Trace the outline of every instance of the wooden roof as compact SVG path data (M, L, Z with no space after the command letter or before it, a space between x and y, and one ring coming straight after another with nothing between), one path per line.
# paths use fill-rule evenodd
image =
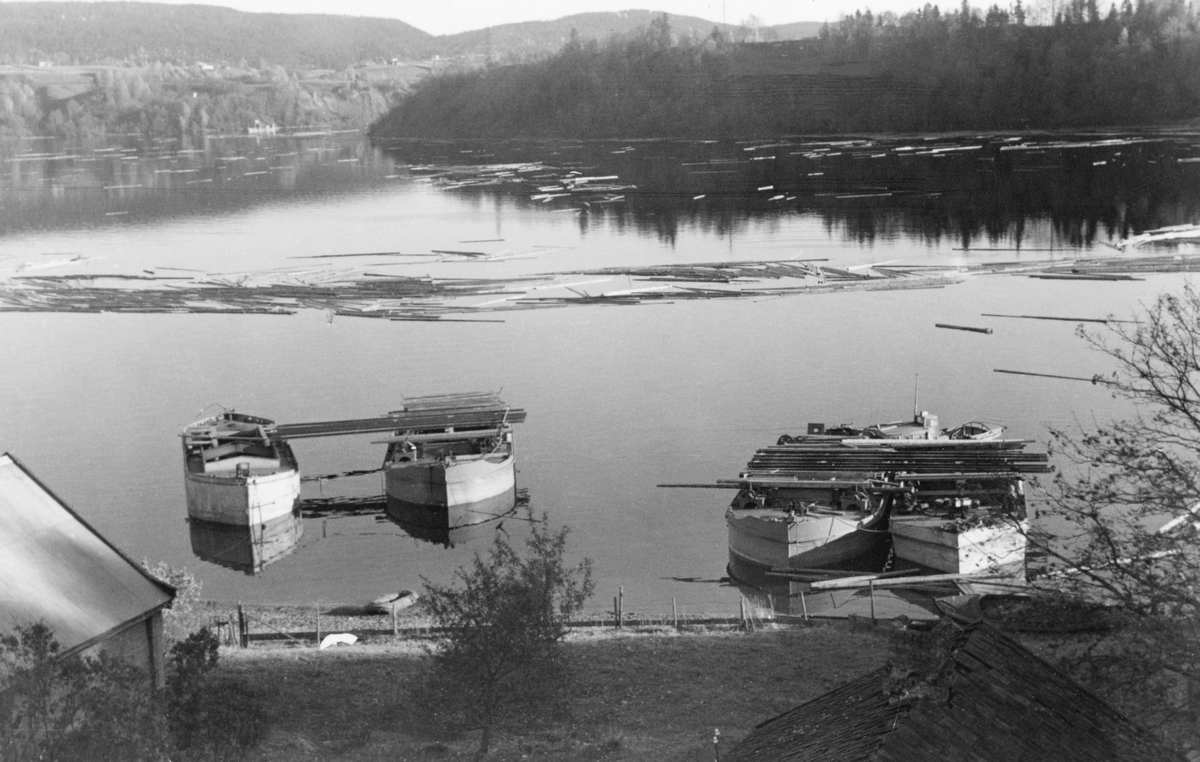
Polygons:
M865 762L879 748L898 720L909 711L910 705L892 703L884 689L888 669L880 669L761 724L736 745L728 756L723 755L725 762L741 762L750 760L766 762Z
M912 760L970 760L974 762L1015 762L1053 759L1057 762L1137 762L1145 759L1183 761L1103 701L990 625L980 623L959 629L946 648L953 667L933 690L913 690L921 681L900 684L885 667L759 725L725 757L726 762L908 762Z
M7 634L15 627L41 622L49 626L65 653L88 647L118 629L172 602L174 589L154 578L101 536L9 454L0 455L0 633Z

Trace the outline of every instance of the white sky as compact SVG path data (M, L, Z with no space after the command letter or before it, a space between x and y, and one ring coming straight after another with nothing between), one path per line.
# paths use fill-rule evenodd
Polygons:
M501 0L222 0L164 0L174 4L190 3L225 6L248 12L296 13L322 13L399 19L431 34L448 34L513 22L554 19L579 13L641 9L698 17L717 22L739 23L752 14L768 25L805 21L835 21L843 15L870 8L875 13L890 11L900 14L916 9L929 1L947 11L959 7L957 0L783 0L521 0L512 3Z

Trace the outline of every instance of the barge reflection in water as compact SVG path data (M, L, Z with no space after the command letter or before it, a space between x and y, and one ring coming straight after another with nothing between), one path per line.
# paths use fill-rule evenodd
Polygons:
M192 551L201 560L239 571L252 576L262 572L264 568L294 551L303 535L303 521L298 508L292 512L260 524L246 525L236 525L205 521L193 518L189 520L189 529Z

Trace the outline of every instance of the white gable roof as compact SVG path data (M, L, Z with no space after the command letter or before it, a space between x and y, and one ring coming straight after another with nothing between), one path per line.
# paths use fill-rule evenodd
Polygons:
M0 455L0 634L9 634L14 627L45 622L65 652L87 646L124 625L142 618L173 600L172 588L157 581L104 539L9 454Z

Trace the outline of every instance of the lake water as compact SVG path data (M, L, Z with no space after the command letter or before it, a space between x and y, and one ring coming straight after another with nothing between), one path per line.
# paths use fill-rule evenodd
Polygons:
M308 519L297 549L253 577L195 557L186 522L179 431L214 403L287 423L372 416L398 407L406 395L493 389L529 415L517 428L518 479L535 511L571 528L571 551L594 559L599 609L623 586L626 610L668 613L674 597L684 612L735 612L739 591L722 583L727 555L723 513L732 492L657 488L660 483L706 483L736 475L756 449L812 421L866 423L909 417L917 381L920 404L950 426L972 418L1006 424L1011 436L1045 441L1047 425L1070 426L1127 412L1104 389L1082 382L995 373L998 368L1087 378L1109 367L1064 322L984 317L985 313L1123 318L1189 276L1176 274L1126 281L1037 280L1019 275L971 275L946 288L711 299L665 299L625 305L569 303L556 309L485 310L526 305L512 294L564 300L650 287L636 278L562 273L617 267L807 258L835 268L964 266L1109 254L1123 236L1166 225L1200 222L1200 147L1188 136L1010 136L985 140L791 141L783 143L413 144L373 147L356 135L68 146L39 141L7 144L0 184L0 290L28 287L27 276L72 274L196 278L249 284L392 275L497 281L555 274L504 294L456 298L454 317L494 323L367 320L309 308L287 315L0 312L0 443L128 555L188 567L202 580L204 597L227 601L353 604L430 579L444 583L488 538L446 548L414 539L379 516ZM295 442L303 473L322 474L379 466L383 448L366 436ZM539 191L536 179L519 185L492 165L533 163L552 185L572 176L603 187L588 195ZM305 495L378 493L379 476L308 486ZM993 328L991 335L935 328L935 322Z

